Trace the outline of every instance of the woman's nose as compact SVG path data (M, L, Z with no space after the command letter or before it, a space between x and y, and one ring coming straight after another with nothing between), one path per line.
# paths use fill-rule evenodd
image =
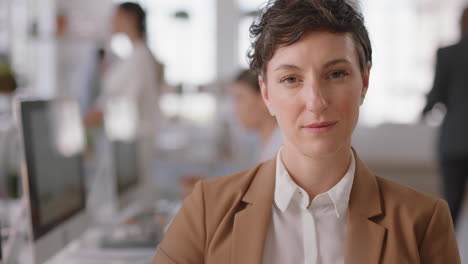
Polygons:
M320 89L320 84L316 82L311 82L311 83L304 86L304 97L307 111L318 113L322 112L328 107L328 103L321 88Z

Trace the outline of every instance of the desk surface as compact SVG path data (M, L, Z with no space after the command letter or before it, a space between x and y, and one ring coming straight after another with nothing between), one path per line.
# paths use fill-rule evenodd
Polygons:
M110 224L103 224L88 229L80 238L75 240L62 250L47 263L52 264L72 263L89 264L97 263L104 264L111 264L116 263L120 264L133 263L151 263L156 251L156 247L146 248L141 248L137 247L131 248L102 248L102 244L103 238L119 228L119 226L127 227L124 223L131 217L143 212L139 206L131 206L119 214L118 218L120 219L116 225Z
M155 249L141 249L137 248L119 249L103 249L99 247L100 240L106 232L105 229L93 228L86 231L81 238L68 245L65 249L61 251L48 262L48 264L60 264L67 263L71 264L75 263L84 264L93 264L95 263L106 264L119 263L117 264L136 263L150 263L156 251Z
M127 248L102 248L102 242L104 237L122 226L124 228L128 226L133 227L128 219L133 216L138 216L138 213L148 213L144 211L137 211L142 208L138 206L131 206L114 218L114 221L104 224L94 225L89 228L78 238L74 240L45 263L52 264L64 264L62 263L72 264L76 263L83 264L128 264L150 263L156 252L156 247L146 248L131 247ZM33 263L31 242L25 240L21 242L17 258L19 264L29 264ZM117 222L115 219L119 219Z

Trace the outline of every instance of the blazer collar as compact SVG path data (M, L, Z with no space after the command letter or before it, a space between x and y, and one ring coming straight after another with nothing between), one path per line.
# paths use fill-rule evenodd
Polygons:
M345 263L379 263L382 248L386 231L384 227L375 223L370 219L383 214L381 196L376 178L361 160L353 148L356 165L356 169L354 181L350 196L345 253ZM253 179L242 198L242 209L235 215L233 231L233 245L231 259L231 263L262 263L262 259L267 232L271 219L274 196L276 161L273 159L260 165L252 175Z
M353 263L380 263L380 258L386 232L386 229L371 220L383 214L381 196L377 179L360 159L353 148L356 160L356 172L350 198L348 215L346 243L345 250L345 263L349 264Z
M233 236L233 245L231 259L231 263L242 263L246 264L253 263L262 263L262 259L267 232L271 218L274 195L275 177L276 161L273 159L260 165L257 171L254 175L250 185L242 198L243 205L245 208L236 214L234 219Z
M359 157L353 148L356 164L355 178L351 192L349 206L349 210L358 213L364 217L371 218L382 214L382 204L380 198L380 193L378 184L377 179L374 174L370 171L364 163Z

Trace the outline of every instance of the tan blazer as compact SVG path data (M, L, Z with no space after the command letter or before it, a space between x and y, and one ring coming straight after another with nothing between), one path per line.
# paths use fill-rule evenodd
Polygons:
M191 195L187 197L181 210L174 220L164 239L158 247L153 264L195 264L199 263L220 264L238 264L262 263L264 245L272 211L274 193L276 160L271 160L247 171L224 177L206 180L198 183ZM460 259L451 216L446 202L421 193L372 174L356 154L356 172L349 203L345 257L345 263L350 264L380 263L411 264L424 263L459 264Z

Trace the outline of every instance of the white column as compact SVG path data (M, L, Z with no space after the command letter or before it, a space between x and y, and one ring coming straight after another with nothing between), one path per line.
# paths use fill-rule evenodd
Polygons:
M240 13L237 3L237 0L217 0L216 5L217 16L216 19L217 24L216 35L216 79L219 81L231 79L238 69L237 56L238 58L238 28Z
M33 39L31 47L32 52L31 57L34 61L35 68L34 77L35 83L33 84L34 92L43 95L50 96L54 95L57 89L56 84L56 46L55 42L56 18L56 0L32 0L30 8L31 16L35 18L37 22L38 32L37 38Z

